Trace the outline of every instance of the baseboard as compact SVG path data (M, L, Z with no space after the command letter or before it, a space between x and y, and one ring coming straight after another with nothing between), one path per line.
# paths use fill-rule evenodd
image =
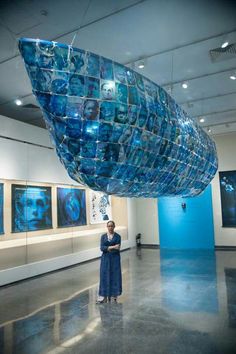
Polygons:
M142 245L138 247L144 248L155 249L159 249L160 247L160 245L150 244L140 244Z
M215 246L215 250L218 251L222 250L225 251L236 251L236 246Z

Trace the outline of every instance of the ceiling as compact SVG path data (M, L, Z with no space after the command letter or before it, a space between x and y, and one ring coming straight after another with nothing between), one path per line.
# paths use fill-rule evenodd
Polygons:
M213 135L236 131L236 80L231 80L230 75L236 74L236 1L200 0L73 0L11 0L0 0L0 41L1 45L0 56L0 114L15 119L44 128L41 111L36 107L37 103L31 92L31 86L17 47L18 38L27 37L51 40L73 45L96 53L132 67L155 82L164 87L187 112L198 121L203 117L206 121L200 124ZM220 48L224 41L229 41L230 46L216 51L212 61L210 50ZM23 99L23 105L19 107L13 102L18 97ZM143 59L146 66L139 70L138 65ZM182 88L183 81L189 85L187 89Z

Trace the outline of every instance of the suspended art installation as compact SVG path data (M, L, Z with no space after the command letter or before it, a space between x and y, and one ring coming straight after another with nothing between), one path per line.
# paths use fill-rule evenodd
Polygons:
M217 156L214 142L180 107L161 87L131 69L104 57L68 45L36 39L20 39L19 48L24 60L34 93L43 112L44 118L59 157L71 178L95 190L127 197L193 196L202 192L214 177L217 169Z

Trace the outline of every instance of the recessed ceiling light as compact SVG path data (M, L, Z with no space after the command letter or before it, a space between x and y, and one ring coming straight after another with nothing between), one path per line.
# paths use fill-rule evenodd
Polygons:
M202 117L199 121L201 122L199 123L204 123L205 121L204 117L203 119Z
M145 66L143 62L142 61L139 65L138 63L138 68L143 69Z
M230 78L232 80L236 80L236 75L231 75Z
M229 42L225 41L226 42L222 43L221 48L226 48L228 46Z
M18 106L22 105L22 101L19 99L17 99L14 101L17 106Z
M211 133L211 131L210 127L207 129L208 133Z
M182 88L187 89L188 85L187 83L183 83L182 86Z

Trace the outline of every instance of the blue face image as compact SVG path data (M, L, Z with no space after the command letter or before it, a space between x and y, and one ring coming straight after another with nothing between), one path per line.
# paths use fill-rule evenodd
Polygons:
M79 75L74 74L70 77L69 82L69 95L74 96L84 96L84 77Z
M12 208L13 212L12 225L12 231L14 232L33 231L50 228L52 226L51 213L51 189L48 187L40 187L28 186L28 187L17 185L12 185Z
M85 194L85 190L83 190L72 188L57 188L57 192L58 224L59 227L64 227L73 226L86 225L86 211Z

